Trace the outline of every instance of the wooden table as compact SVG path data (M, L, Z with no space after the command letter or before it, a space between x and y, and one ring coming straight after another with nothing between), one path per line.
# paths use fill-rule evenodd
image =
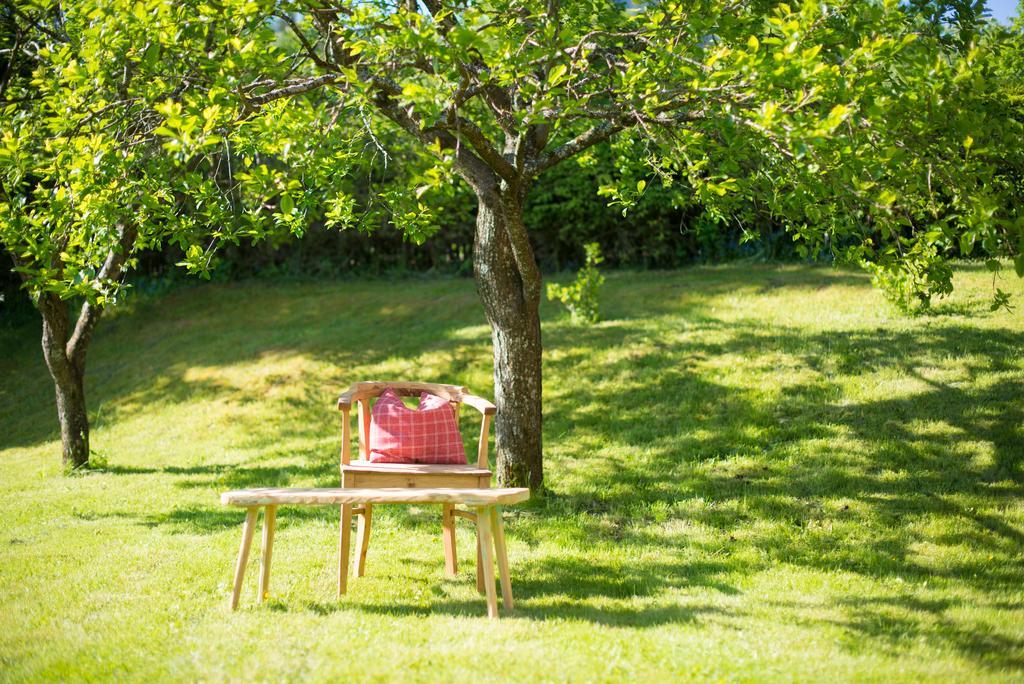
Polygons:
M259 596L262 603L268 593L274 531L277 507L281 505L333 505L344 506L374 504L459 504L474 507L483 568L484 587L489 617L496 619L498 612L494 573L494 557L497 556L504 609L511 610L513 606L501 506L526 501L531 493L526 488L466 489L391 488L369 489L345 488L292 489L285 488L260 488L225 492L221 497L222 504L247 508L230 601L231 610L237 608L259 508L264 508ZM350 531L342 526L340 547L342 575L338 586L343 588L349 562Z

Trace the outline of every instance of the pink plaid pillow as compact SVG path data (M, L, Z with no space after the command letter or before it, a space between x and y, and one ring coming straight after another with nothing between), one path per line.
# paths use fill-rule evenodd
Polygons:
M467 460L453 409L449 402L439 397L426 393L421 394L418 410L408 408L394 391L388 389L383 392L372 408L369 440L371 449L369 461L379 463L467 464Z

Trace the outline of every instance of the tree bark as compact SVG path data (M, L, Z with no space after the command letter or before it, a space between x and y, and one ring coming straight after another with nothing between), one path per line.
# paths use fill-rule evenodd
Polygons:
M55 381L57 408L61 432L63 461L65 468L71 469L89 466L90 447L89 442L89 425L84 390L84 374L73 369L68 382Z
M543 485L542 448L542 349L539 313L540 277L523 225L521 193L505 189L478 193L478 210L474 252L474 267L477 289L492 330L496 413L495 420L498 482L500 486L524 486L539 490Z
M84 389L84 352L76 358L69 357L68 348L70 329L66 303L50 293L39 296L38 307L43 317L42 336L42 346L46 363L54 382L58 417L61 431L63 465L69 469L87 466L89 461L89 428Z

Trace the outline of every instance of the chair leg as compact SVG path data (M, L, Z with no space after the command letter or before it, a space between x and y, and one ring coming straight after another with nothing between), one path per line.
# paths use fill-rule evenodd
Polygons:
M492 511L491 522L497 565L500 575L501 590L504 608L509 611L514 608L507 555L507 551L502 516L501 506L495 506Z
M362 577L365 573L365 569L366 559L370 537L372 517L372 505L367 503L358 518L357 541L358 557L357 555L356 573L357 577Z
M267 505L264 510L263 529L261 551L261 561L259 587L259 599L261 603L268 598L270 573L276 517L276 505Z
M450 504L443 504L442 523L446 573L450 576L457 576L457 559L455 525L454 506Z
M493 512L491 505L477 508L477 526L480 542L483 575L488 612L488 616L493 619L498 617L498 608L494 576L494 547L491 529Z
M246 517L243 527L243 533L235 570L233 590L230 600L230 609L235 610L238 605L243 580L250 549L258 511L258 507L248 507Z
M349 565L352 509L352 504L345 504L341 505L340 527L339 558L338 587L338 591L339 597L347 592L347 584Z

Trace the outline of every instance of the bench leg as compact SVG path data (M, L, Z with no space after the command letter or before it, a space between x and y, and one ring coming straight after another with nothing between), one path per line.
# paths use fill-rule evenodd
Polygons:
M372 504L365 504L363 512L358 516L357 541L357 554L356 573L357 577L362 577L365 573L365 567L371 530L372 512Z
M512 610L514 606L513 602L507 555L507 551L502 516L502 510L500 506L495 506L492 511L491 519L497 565L499 570L503 605L506 610Z
M347 583L349 566L352 508L352 504L343 504L341 507L339 554L338 591L339 597L347 592Z
M477 526L479 538L482 566L482 572L485 589L488 611L488 616L493 619L498 617L498 609L494 575L494 566L493 562L494 550L491 528L491 520L493 513L491 505L477 508Z
M264 510L261 552L261 570L259 582L259 599L262 603L268 598L270 573L276 517L276 505L267 505Z
M481 551L481 547L479 530L478 528L476 543L476 578L477 590L481 595L485 595L485 586L483 572L483 563Z
M258 511L258 507L248 507L245 522L243 528L242 538L235 570L234 582L233 589L230 601L230 609L235 610L238 605L243 580L250 549Z
M445 563L446 571L449 576L457 576L457 561L454 506L451 504L443 504L442 520L443 538L445 557Z

